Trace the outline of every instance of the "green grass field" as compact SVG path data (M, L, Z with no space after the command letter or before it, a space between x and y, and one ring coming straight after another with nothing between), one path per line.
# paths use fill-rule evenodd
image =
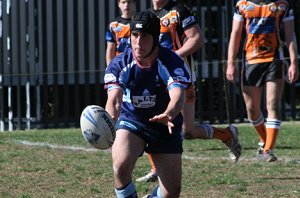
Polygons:
M21 131L0 133L0 198L20 198L61 197L75 198L100 197L115 197L113 186L113 178L111 166L111 156L109 151L101 151L93 149L83 138L79 129L59 129L55 130L43 130ZM253 128L248 125L238 125L240 132L240 141L243 147L242 156L239 162L234 163L229 160L226 148L219 140L193 140L184 142L182 191L181 197L191 198L206 197L290 197L300 197L300 122L283 123L279 136L275 152L279 159L277 163L268 163L256 160L255 155L258 138ZM148 158L144 156L138 160L132 179L142 176L149 170ZM135 183L140 197L152 191L157 183Z

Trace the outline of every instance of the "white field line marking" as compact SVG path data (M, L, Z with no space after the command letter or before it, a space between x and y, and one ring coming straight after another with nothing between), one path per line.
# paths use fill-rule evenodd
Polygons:
M50 148L57 149L70 150L75 151L94 152L111 152L111 149L103 150L101 150L93 148L88 148L76 146L65 146L53 144L51 144L43 142L36 142L22 141L18 141L18 143L28 146L48 147ZM183 153L182 157L183 159L192 160L210 160L215 158L209 157L200 156L196 157L185 155ZM286 162L293 161L300 164L300 159L284 158L281 157L277 160ZM238 160L241 161L257 161L257 158L253 157L249 157L245 158L246 157L242 157ZM230 160L228 155L228 157L218 157L218 159L225 160Z
M100 150L93 148L89 148L74 146L64 146L60 145L52 144L41 142L35 142L23 141L19 141L18 143L28 146L32 146L45 147L49 147L55 149L61 149L66 150L79 151L92 152L96 152Z

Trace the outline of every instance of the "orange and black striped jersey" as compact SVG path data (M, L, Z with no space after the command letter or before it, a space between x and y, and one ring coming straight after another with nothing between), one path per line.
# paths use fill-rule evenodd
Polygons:
M118 55L121 53L130 46L130 23L131 19L127 19L120 17L118 17L110 23L107 31L106 32L106 41L108 42L112 42L116 43L116 55Z
M168 4L161 9L159 10L154 10L153 8L149 9L154 13L160 18L161 22L160 35L160 39L159 41L161 46L166 47L173 50L177 50L178 49L183 45L185 37L184 30L197 23L195 16L194 16L188 8L171 0Z
M276 57L282 59L283 55L282 49L283 43L280 37L280 28L282 28L282 22L292 20L294 19L292 12L290 8L290 2L287 0L240 0L235 2L236 7L234 15L234 20L243 21L245 26L246 32L246 36L244 48L244 52L245 58L248 64L254 64L258 63L271 62Z

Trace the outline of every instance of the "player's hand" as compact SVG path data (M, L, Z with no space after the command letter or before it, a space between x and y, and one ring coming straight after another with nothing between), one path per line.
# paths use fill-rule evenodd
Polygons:
M157 115L149 119L150 122L158 122L164 124L168 126L169 133L172 134L172 127L174 127L174 125L171 121L171 118L166 114L160 114L158 115Z
M290 65L288 72L288 77L289 83L293 84L294 83L298 80L299 76L299 70L297 66L298 65Z
M226 73L226 77L229 82L233 83L237 82L235 81L236 77L236 69L235 65L231 63L232 64L228 63Z

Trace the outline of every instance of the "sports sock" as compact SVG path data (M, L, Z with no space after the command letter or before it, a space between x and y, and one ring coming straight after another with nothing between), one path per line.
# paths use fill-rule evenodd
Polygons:
M214 131L212 126L208 124L203 124L200 126L204 129L205 133L205 139L212 139L214 134Z
M261 115L257 118L259 119L254 120L250 120L250 122L255 128L257 133L258 133L260 139L260 143L261 142L265 143L266 141L266 133L265 120L262 114L259 114Z
M161 192L160 187L159 186L155 188L150 196L150 198L163 198Z
M224 142L226 142L230 140L231 138L230 128L229 127L222 129L224 128L220 128L212 127L213 129L213 137L214 139L218 139Z
M277 136L278 135L281 124L281 121L276 119L268 119L270 118L266 119L266 141L264 149L264 152L271 150L275 147Z
M135 186L131 181L128 185L121 189L117 189L115 188L116 197L119 198L137 198L137 194Z
M156 168L152 158L152 155L151 154L147 154L149 161L151 165L151 172L156 173Z

